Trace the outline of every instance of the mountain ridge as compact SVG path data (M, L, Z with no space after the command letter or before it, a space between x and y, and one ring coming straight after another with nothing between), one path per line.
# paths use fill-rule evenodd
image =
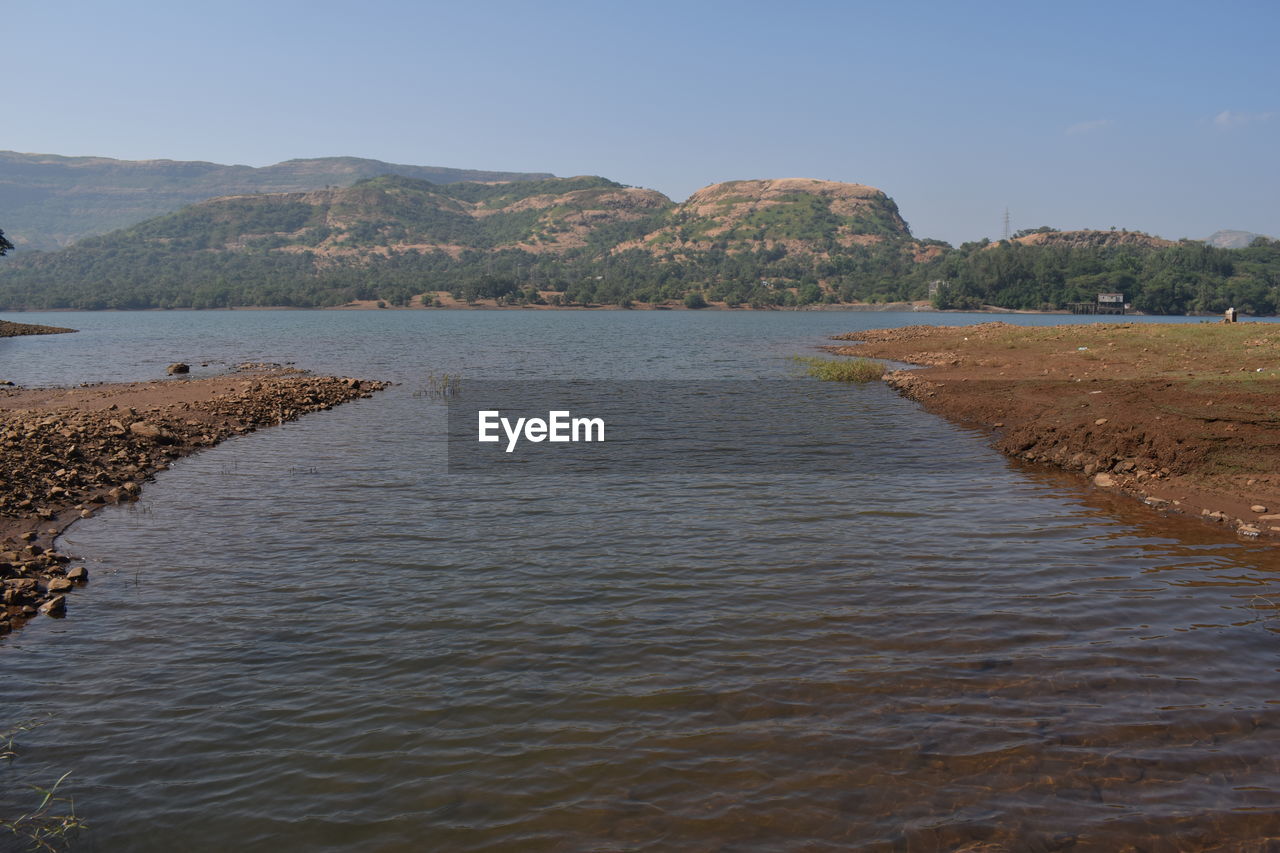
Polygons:
M18 248L51 250L65 247L84 237L107 233L207 199L244 193L310 191L337 184L344 185L382 174L394 174L434 182L543 180L554 176L549 173L508 172L407 165L355 157L297 158L261 167L163 159L137 160L0 151L0 209L4 211L6 233Z
M1219 312L1230 305L1250 314L1274 314L1280 307L1280 242L1223 250L1199 241L1168 241L1135 231L1056 231L1046 227L995 243L987 240L955 246L913 236L892 198L873 186L805 178L739 180L707 186L678 204L656 191L632 187L598 176L500 182L433 183L405 176L381 175L346 186L287 193L250 193L210 199L55 252L16 252L0 262L0 308L203 308L263 306L323 307L357 301L392 305L473 304L538 305L725 305L763 308L931 300L939 308L1060 310L1070 304L1092 302L1099 294L1120 292L1139 310L1150 313Z

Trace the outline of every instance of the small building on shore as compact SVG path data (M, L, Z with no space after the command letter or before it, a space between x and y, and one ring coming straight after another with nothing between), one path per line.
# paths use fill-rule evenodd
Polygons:
M1069 308L1073 314L1098 314L1125 315L1129 306L1124 302L1124 293L1098 293L1095 302L1070 303Z

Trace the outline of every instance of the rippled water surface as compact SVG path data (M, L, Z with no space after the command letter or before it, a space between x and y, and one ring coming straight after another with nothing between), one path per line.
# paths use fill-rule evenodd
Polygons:
M681 474L679 470L575 476L446 473L441 404L420 392L427 372L452 371L473 379L779 380L828 333L917 322L981 322L989 317L822 313L562 312L227 312L31 315L20 319L81 327L79 335L0 341L0 377L34 385L145 378L180 358L216 372L237 361L275 361L403 383L384 393L185 458L145 488L141 503L113 508L68 530L60 546L83 557L94 578L61 620L40 619L0 642L1 725L45 721L16 740L18 758L4 766L0 807L12 814L58 776L89 826L75 844L84 850L948 850L983 841L1032 850L1207 849L1280 833L1280 625L1277 552L1084 490L1069 478L1008 463L976 435L935 419L881 385L845 388L848 418L832 431L853 461L822 470Z

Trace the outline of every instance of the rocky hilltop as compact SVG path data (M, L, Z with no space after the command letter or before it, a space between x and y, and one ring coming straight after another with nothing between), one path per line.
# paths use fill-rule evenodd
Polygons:
M655 253L682 253L715 245L728 251L750 251L781 246L789 250L827 252L833 244L846 247L912 236L893 201L881 190L865 185L804 178L732 181L707 186L673 209L656 230L621 248L639 247Z
M1208 237L1206 241L1209 245L1221 248L1236 249L1245 248L1251 245L1256 238L1267 236L1251 232L1227 229L1218 231Z
M1073 248L1097 248L1123 246L1130 246L1148 248L1167 248L1179 244L1141 232L1124 230L1078 230L1076 231L1042 231L1015 238L1009 241L1023 245L1047 246Z

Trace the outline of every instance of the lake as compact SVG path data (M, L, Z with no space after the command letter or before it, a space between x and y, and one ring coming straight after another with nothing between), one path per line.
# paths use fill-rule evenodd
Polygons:
M936 419L882 385L842 386L801 378L793 361L840 332L917 323L987 323L991 315L825 312L238 311L26 314L8 319L80 328L79 334L0 340L0 379L47 385L154 378L179 359L203 376L242 362L272 362L401 383L385 392L184 458L145 487L140 503L111 507L69 529L59 544L90 568L91 584L70 597L67 619L40 618L0 642L4 689L0 731L32 720L42 725L18 736L0 788L0 816L18 814L58 777L87 825L72 849L112 851L327 850L947 850L982 842L1032 850L1199 849L1280 834L1280 638L1278 550L1099 493L1064 475L1004 459L979 434ZM463 473L450 468L444 402L430 393L429 376L449 373L475 385L614 387L633 401L691 388L753 389L770 416L733 450L761 463L689 468L660 441L648 460L584 472L510 465ZM1017 315L997 319L1034 324L1106 321L1111 318Z

